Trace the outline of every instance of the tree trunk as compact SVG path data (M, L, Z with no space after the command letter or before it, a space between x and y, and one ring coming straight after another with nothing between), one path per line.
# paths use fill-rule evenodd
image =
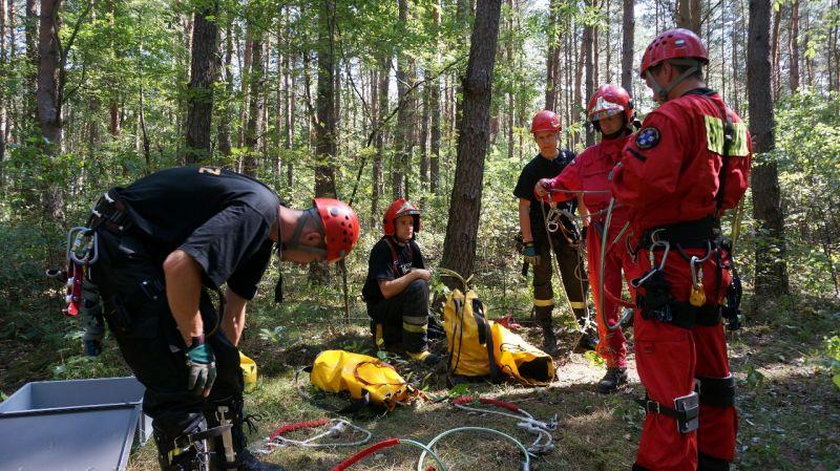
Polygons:
M755 154L764 154L758 164L754 163L751 184L753 195L753 217L758 222L757 233L755 286L756 300L788 293L788 280L785 259L786 254L783 224L784 220L781 208L777 164L771 152L775 148L773 104L770 87L770 59L769 36L771 2L767 0L749 0L749 12L748 73L750 130L755 142Z
M582 48L582 53L584 57L585 81L585 94L582 102L577 102L582 104L584 111L587 102L594 92L594 65L593 63L595 30L593 26L586 24L583 31ZM587 125L585 133L585 142L587 147L594 145L594 132ZM594 3L594 0L586 0L587 7L591 7Z
M336 143L335 82L336 65L334 53L335 43L334 35L335 31L335 5L334 0L322 0L319 16L317 51L317 86L316 109L317 117L315 125L316 145L315 182L314 191L316 197L336 197L335 172ZM329 270L322 264L310 264L309 280L313 282L324 283L329 280Z
M218 1L200 3L200 9L194 13L194 24L192 42L191 67L190 81L188 88L185 148L185 153L184 157L187 164L196 164L208 162L211 156L211 119L213 112L213 89L216 76L216 62L218 27L217 22L219 10Z
M559 9L558 0L551 0L549 4L549 14L548 36L549 42L547 50L546 71L545 109L550 110L555 110L557 103L557 89L559 82L557 75L559 71L560 52L559 37L559 23L558 25Z
M397 124L395 132L395 138L397 150L393 163L392 174L392 197L396 199L401 197L408 198L407 176L410 172L410 158L414 143L413 123L416 112L416 104L415 95L412 88L416 81L415 62L414 58L404 52L398 51L398 58L396 78L398 93L398 105ZM406 26L411 15L409 0L398 0L399 14L399 23Z
M621 71L622 69L621 81L622 87L633 97L633 92L632 86L633 70L634 38L635 28L634 0L623 0L623 27L622 52Z
M259 157L265 126L264 120L265 94L263 90L264 86L263 40L262 31L259 26L251 25L250 30L252 35L248 41L251 47L251 69L248 75L249 87L247 106L248 110L248 119L245 127L244 146L247 150L244 156L243 167L243 173L250 176L256 176L259 165Z
M336 130L334 77L335 71L334 54L334 26L335 4L333 0L323 0L321 10L319 14L319 32L317 56L317 93L316 104L317 122L315 126L316 138L315 197L336 197L335 176L335 165L336 147L335 134Z
M380 221L380 216L379 201L383 194L383 172L382 170L384 158L385 129L382 122L384 116L387 114L389 106L389 90L390 78L391 58L389 53L384 53L381 58L377 75L376 85L378 89L376 94L378 103L377 107L378 111L374 128L378 129L375 139L375 145L376 151L374 156L372 169L373 173L372 177L373 183L371 202L371 213L372 227L376 227L376 222Z
M39 24L39 19L38 0L26 0L25 7L25 13L24 28L26 57L30 67L26 78L27 84L25 91L26 96L23 105L23 110L26 114L25 126L28 128L31 124L26 121L37 117L37 89L39 85L38 71L40 66L39 61L39 34L38 30Z
M435 46L435 56L434 60L436 77L430 83L429 103L431 119L430 128L430 192L437 195L439 190L441 123L441 115L440 96L441 78L437 69L440 67L440 40L436 37ZM433 8L433 21L436 27L439 27L441 23L441 17L440 8ZM441 5L438 0L437 5Z
M790 88L791 92L796 93L800 85L800 73L799 64L800 58L799 39L799 27L800 19L799 12L800 0L794 0L792 6L790 24Z
M0 115L0 188L3 188L3 163L5 158L7 123L6 87L5 85L6 77L8 73L6 55L6 23L7 7L6 0L0 0L0 85Z
M36 94L36 117L41 129L43 151L51 160L62 152L62 118L61 114L62 96L62 85L60 77L60 53L58 40L61 23L59 15L62 0L42 0L39 30L38 50L39 64L37 71L38 83ZM58 187L58 182L52 182L43 193L42 207L46 221L62 222L63 218L63 196Z
M484 162L488 147L492 79L499 28L501 0L480 0L477 5L466 75L463 81L463 115L459 125L459 135L455 179L452 190L444 248L440 266L453 270L466 278L473 273L483 184Z
M225 77L225 88L227 95L225 98L222 112L220 113L218 127L218 148L220 153L225 156L230 156L232 145L231 137L230 122L233 111L230 103L233 96L233 42L232 19L227 19L225 38L224 71Z
M677 0L678 2L676 20L677 27L688 29L694 32L699 36L702 36L701 25L700 0Z
M784 5L780 5L779 9L772 12L772 18L771 53L771 83L773 96L774 100L778 100L780 89L780 71L779 64L780 56L779 51L780 31L780 27L782 12Z
M430 160L428 150L428 139L430 111L430 97L429 82L425 82L423 86L422 107L422 111L420 127L420 133L418 137L418 141L420 148L420 181L424 191L428 190ZM430 72L426 69L426 75Z

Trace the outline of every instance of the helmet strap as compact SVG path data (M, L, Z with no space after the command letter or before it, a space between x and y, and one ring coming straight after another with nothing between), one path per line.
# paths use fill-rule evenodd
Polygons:
M654 91L660 98L662 102L667 101L669 93L678 85L693 74L701 70L701 68L698 61L689 59L684 60L676 59L672 59L668 62L673 65L689 65L690 67L684 71L668 84L664 87L660 86L654 77L650 69L645 72L651 79L654 86Z

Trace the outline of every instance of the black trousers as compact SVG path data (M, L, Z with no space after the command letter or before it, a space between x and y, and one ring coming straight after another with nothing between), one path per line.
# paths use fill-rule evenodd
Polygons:
M429 297L429 290L427 281L418 279L409 284L407 288L395 296L367 306L367 311L372 320L373 335L377 335L376 324L382 325L382 339L386 346L401 343L408 352L417 353L427 349L428 335Z
M558 230L551 235L551 244L554 250L554 255L558 263L564 289L576 318L579 322L585 318L585 287L588 282L584 264L577 249L569 244ZM538 318L550 317L554 304L554 297L552 285L552 277L554 270L551 251L544 227L533 228L535 244L541 262L533 268L533 292L535 311Z
M104 316L126 362L140 382L146 387L144 399L144 412L152 418L156 439L164 454L170 449L172 442L181 435L206 428L205 411L211 419L217 405L241 403L244 383L240 367L239 352L219 328L221 317L214 308L210 294L203 290L200 301L200 309L204 325L206 340L212 347L216 356L217 377L208 398L197 397L187 390L188 372L185 361L186 347L173 318L167 301L162 267L163 255L153 249L139 236L130 233L118 234L99 228L99 258L91 269L91 280L99 287L104 305Z

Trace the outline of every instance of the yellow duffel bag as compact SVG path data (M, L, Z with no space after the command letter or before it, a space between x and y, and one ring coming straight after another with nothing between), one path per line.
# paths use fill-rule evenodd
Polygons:
M502 373L508 375L523 385L534 386L545 386L555 379L555 367L551 356L528 343L520 336L497 323L489 321L493 340L495 361Z
M392 365L370 356L339 350L328 350L320 353L316 358L310 373L310 380L313 385L322 390L335 393L347 391L354 401L363 401L385 406L392 410L396 405L407 405L423 393L404 380Z
M447 297L443 312L443 326L446 334L449 357L448 369L451 374L469 377L482 377L489 376L497 380L497 372L492 358L493 352L492 338L488 321L484 314L483 305L473 290L467 290L465 294L456 288Z

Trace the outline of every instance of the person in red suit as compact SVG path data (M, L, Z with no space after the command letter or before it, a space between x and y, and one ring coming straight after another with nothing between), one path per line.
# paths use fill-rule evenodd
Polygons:
M626 207L618 207L612 213L610 224L607 228L607 246L604 259L604 290L610 294L600 299L600 273L602 244L608 207L611 197L609 174L620 158L622 150L632 130L634 115L632 101L627 91L619 86L608 84L599 88L591 98L587 108L587 116L595 129L601 133L601 142L587 148L558 175L551 179L541 179L533 190L542 199L558 202L572 199L582 194L585 207L592 215L589 220L586 240L589 280L596 306L599 341L595 350L607 363L607 372L598 384L597 389L599 393L611 393L627 381L627 349L625 337L620 327L610 332L605 322L614 325L619 320L619 304L615 301L620 297L622 286L622 270L628 282L633 278L632 264L621 235L625 233L629 224Z
M617 202L630 210L632 255L642 276L635 280L639 308L634 323L636 363L648 396L641 402L647 413L633 470L689 471L700 470L729 470L735 453L737 418L734 406L735 382L730 370L721 311L732 278L731 251L721 237L719 221L724 211L734 208L747 190L751 156L751 143L747 128L716 92L705 86L702 70L708 62L707 50L699 38L687 29L673 29L658 35L644 52L640 71L659 106L644 119L641 129L625 147L621 161L613 172L612 189Z

